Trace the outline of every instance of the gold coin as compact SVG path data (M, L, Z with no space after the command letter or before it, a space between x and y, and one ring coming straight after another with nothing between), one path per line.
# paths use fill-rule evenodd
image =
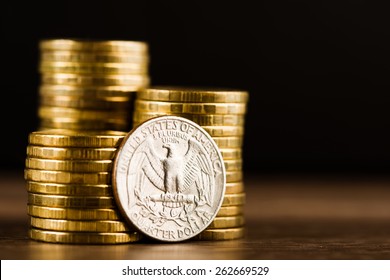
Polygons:
M238 182L243 180L243 172L241 171L227 171L226 174L226 182L229 183Z
M238 193L234 194L226 194L224 195L224 199L222 205L223 206L227 206L244 205L245 203L246 193Z
M68 184L50 183L30 181L26 181L26 188L28 192L32 193L57 195L74 196L113 196L113 190L111 185L101 184L92 185L84 184Z
M100 232L98 233L89 232L91 233L81 232L68 232L50 231L31 228L29 230L29 237L34 240L48 242L52 243L75 244L116 244L136 242L142 239L142 235L139 232L105 233Z
M206 130L211 136L221 137L232 136L243 136L244 134L244 127L242 126L202 126L202 128Z
M115 157L117 149L115 148L74 148L66 147L68 148L53 147L49 147L33 145L27 145L27 156L29 157L49 159L66 160L111 160Z
M90 130L120 130L114 127L125 127L129 126L130 121L128 119L124 118L108 119L104 119L102 115L100 115L99 118L93 119L86 119L74 117L66 118L58 117L60 118L52 117L39 117L40 122L42 127L47 127L50 125L54 127L50 129L60 129L75 130L79 127L83 128L87 128ZM104 127L113 127L112 129L108 128L109 129L104 129Z
M56 207L63 208L103 208L101 209L109 208L116 208L115 202L113 197L109 197L97 196L94 197L90 196L71 196L49 195L28 193L28 204L40 206Z
M116 131L83 131L61 130L55 130L51 130L39 131L34 131L30 133L28 138L29 144L34 145L57 147L88 147L107 148L118 147L119 145L126 135L126 132Z
M193 121L201 126L243 126L245 119L244 115L216 115L186 114L173 114L176 116L180 116L188 119ZM136 125L141 123L154 117L166 115L170 115L169 113L147 112L140 112L135 109L133 116L133 124Z
M41 61L39 65L39 71L42 73L60 73L83 74L122 75L133 74L148 74L148 65L144 65L137 63L128 64L120 63L90 63L68 62L43 62Z
M118 209L88 209L66 208L48 207L32 205L28 205L27 211L28 215L41 218L49 219L72 220L121 220Z
M39 46L40 50L57 50L76 51L107 52L117 52L124 53L122 52L139 53L148 53L148 46L147 42L139 41L112 40L91 40L69 39L46 39L39 42Z
M191 88L169 87L152 87L141 91L137 93L137 98L139 99L160 101L181 102L189 102L212 103L244 103L248 102L249 94L245 91L230 89L201 89Z
M226 187L225 194L233 194L240 193L244 192L244 183L241 181L237 182L226 183Z
M238 215L242 215L244 211L243 206L223 206L225 207L221 207L217 214L217 217L234 216Z
M212 241L216 241L231 240L243 238L245 234L245 228L243 227L239 227L235 228L217 229L207 229L203 231L198 235L193 239L195 240Z
M245 219L243 215L239 215L235 216L231 216L219 217L215 217L214 219L207 229L226 228L231 228L243 226L245 223Z
M40 52L40 61L45 62L70 62L93 63L128 63L149 64L150 58L148 54L143 55L141 54L124 53L118 52L119 53L111 52L101 52L79 51L45 50Z
M61 107L81 109L88 109L114 111L112 110L125 111L129 111L132 106L132 101L131 97L117 97L119 98L112 97L108 97L105 99L102 98L98 99L94 99L83 97L59 96L41 95L39 100L40 104L38 105L45 107Z
M38 110L38 117L47 119L52 118L65 118L83 120L121 120L125 121L131 119L129 112L124 110L124 111L93 110L89 110L72 108L54 107L48 106L40 106Z
M242 171L243 163L242 159L225 160L224 158L225 170L228 171Z
M25 167L31 169L49 170L60 171L64 171L85 173L94 172L94 173L99 172L108 172L112 171L112 167L113 163L112 160L66 160L44 159L27 157L25 161Z
M190 103L176 102L156 101L144 100L136 99L135 104L135 110L142 112L157 112L173 114L213 114L217 115L222 114L234 114L241 115L245 114L246 110L246 103Z
M242 159L242 148L220 148L220 151L224 159L224 160L235 159Z
M64 220L43 218L34 217L30 217L30 223L32 227L48 230L62 231L79 232L127 232L132 229L125 223L120 221L102 220L84 221Z
M40 118L40 123L39 130L60 129L77 131L82 132L92 130L92 131L101 130L112 130L125 132L130 130L130 124L125 120L83 120L64 118L50 118L48 119L44 118Z
M63 73L45 73L41 75L41 84L59 85L80 86L129 86L141 88L148 87L150 80L148 76L139 74L137 75L102 75L104 74L96 75L86 75Z
M214 141L215 141L219 148L241 148L243 145L243 137L241 136L230 136L228 137L212 137Z
M41 85L39 88L39 92L40 96L65 96L77 98L82 97L90 99L101 99L105 100L107 98L133 98L138 87L110 86L95 86L85 87L61 85Z
M24 171L24 179L29 180L41 182L55 183L76 184L111 184L111 172L82 173L71 172L59 171L46 170L30 169L26 168Z

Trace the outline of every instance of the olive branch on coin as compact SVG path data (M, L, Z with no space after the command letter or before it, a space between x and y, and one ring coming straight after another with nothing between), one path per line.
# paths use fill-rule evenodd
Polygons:
M189 215L194 212L199 218L207 218L206 212L198 210L195 208L191 209L191 205L185 204L184 206L184 210L180 212L178 219L167 216L165 212L160 212L157 210L156 203L152 201L149 197L142 197L138 188L135 188L134 191L135 196L137 199L136 205L141 207L140 215L144 218L148 218L153 221L156 226L160 227L168 221L174 221L177 225L182 226L186 223L190 224L196 220Z
M176 223L177 225L182 226L182 225L177 219L169 217L163 212L160 212L157 210L156 203L151 201L152 200L148 197L141 197L140 192L137 187L134 191L135 196L137 199L136 205L140 206L141 208L140 215L144 218L148 218L154 222L152 223L156 224L156 226L160 227L166 223L168 221L172 221ZM188 214L184 214L184 213L186 211L182 211L180 214L180 218L178 218L184 222L187 222L186 216L188 216ZM185 217L182 217L183 213Z

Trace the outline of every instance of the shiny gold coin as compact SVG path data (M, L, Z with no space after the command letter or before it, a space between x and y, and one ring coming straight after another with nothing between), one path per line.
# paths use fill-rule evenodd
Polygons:
M221 207L217 214L217 217L233 216L242 215L244 211L244 210L243 206L223 206L225 207Z
M40 61L45 62L69 62L92 63L128 63L149 64L150 59L148 54L140 55L142 54L136 54L117 52L101 52L79 51L73 51L49 50L45 50L40 52Z
M236 136L243 136L244 134L244 127L242 126L202 126L202 128L206 130L211 136L216 137Z
M243 163L242 159L226 160L224 158L225 170L229 172L230 171L242 171Z
M246 103L190 103L176 102L156 101L144 100L136 99L135 104L135 110L142 112L157 112L173 114L213 114L217 115L222 114L234 114L241 115L245 114L246 110Z
M188 119L193 121L201 126L244 126L245 116L243 115L212 115L190 114L173 114L176 116L180 116ZM141 123L154 117L166 115L170 115L169 113L147 112L140 112L135 109L133 116L133 126Z
M218 229L225 228L233 228L243 226L245 223L245 219L243 215L238 215L236 216L231 216L219 217L215 217L214 219L207 229L215 229L220 228Z
M244 182L242 181L238 181L240 182L236 182L226 183L226 187L225 194L235 194L244 192Z
M28 215L41 218L49 219L72 220L121 220L118 209L86 209L68 208L46 207L44 206L28 205L27 211Z
M112 160L64 160L44 159L29 157L27 157L25 161L25 167L31 169L51 170L58 171L64 171L85 173L94 172L94 173L99 172L111 172L113 163Z
M242 159L242 148L220 148L220 151L224 159L224 160L235 159Z
M109 130L120 131L124 132L129 131L129 127L131 127L131 121L127 118L104 119L100 114L99 119L82 119L75 117L69 118L43 117L39 117L39 131L57 129L70 130L82 132L82 130L95 131L104 131Z
M193 239L195 240L212 241L216 241L231 240L243 238L245 234L245 228L243 227L238 227L236 228L215 229L207 229L202 232Z
M125 120L81 120L65 118L51 118L47 119L45 118L41 118L39 128L38 130L59 129L71 130L75 131L84 132L84 131L109 130L121 131L125 132L130 130L130 124Z
M73 244L118 244L136 242L142 239L142 235L140 233L131 231L132 232L114 233L103 233L101 232L97 233L89 232L91 233L81 232L68 232L50 231L33 228L29 228L29 237L34 240L48 242L52 243Z
M69 148L49 147L33 145L27 145L27 156L30 157L47 159L68 160L113 160L116 154L117 148Z
M150 81L148 75L135 74L131 75L95 75L86 75L63 73L45 73L41 75L41 84L58 85L81 86L128 86L137 87L140 89L148 86Z
M116 208L115 202L113 197L108 197L98 196L94 197L84 196L70 196L50 195L36 194L32 193L28 193L28 204L39 206L55 207L62 208L99 208L103 209L110 208Z
M121 98L133 98L138 87L134 86L127 87L121 86L94 86L86 87L63 85L41 85L39 88L39 92L40 96L65 96L69 97L80 98L80 97L94 100L99 99L105 100L108 98L114 98L112 99Z
M226 172L226 182L229 183L238 182L243 180L243 172L241 171L230 171Z
M128 111L119 111L97 110L90 110L71 108L56 107L46 106L40 106L38 109L38 116L41 118L47 118L45 119L54 118L65 118L83 120L104 120L108 119L115 120L126 120L131 119L130 115Z
M111 97L96 99L81 97L59 96L41 95L40 98L40 106L47 107L61 107L81 109L107 110L110 111L116 110L121 111L129 111L132 106L132 97L117 97L119 98Z
M30 225L36 228L39 228L47 230L63 231L78 232L127 232L132 229L126 223L119 221L104 220L84 221L65 220L30 217Z
M148 65L144 65L137 63L130 64L118 63L90 63L68 62L43 62L41 61L39 65L39 71L42 73L60 73L83 74L96 74L113 75L144 74L148 74Z
M189 102L212 103L244 103L248 102L249 94L245 91L229 89L210 89L170 87L152 87L141 91L137 93L137 98L139 99L160 101L181 102Z
M24 171L24 179L27 180L42 182L66 184L111 184L111 172L82 173L71 172L46 170L30 169L26 168Z
M246 193L238 193L234 194L226 194L224 195L224 199L222 205L223 206L227 206L244 205L245 203Z
M40 50L57 50L76 51L107 52L117 52L144 53L148 53L148 46L147 42L137 41L113 40L91 40L69 39L46 39L39 42L39 46Z
M97 196L95 197L104 196L113 196L113 190L111 185L103 184L87 185L89 184L68 184L50 183L30 181L26 181L26 187L27 191L31 193L46 194L56 195L75 196Z
M116 131L84 131L62 130L53 130L38 131L34 131L29 134L28 140L29 144L49 147L86 147L91 148L95 147L100 148L107 148L118 147L119 145L126 135L126 132Z
M219 148L241 148L243 145L243 137L241 136L230 136L228 137L212 137L214 141L215 141Z

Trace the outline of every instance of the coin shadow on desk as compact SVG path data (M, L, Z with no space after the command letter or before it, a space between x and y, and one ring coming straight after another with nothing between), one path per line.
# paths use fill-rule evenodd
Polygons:
M244 240L218 241L185 241L178 243L165 243L148 239L136 243L115 245L65 244L58 244L32 240L28 236L28 227L29 229L28 217L23 221L2 221L0 246L1 246L0 259L29 260L84 260L99 259L103 260L150 259L243 259L244 255L236 249L242 247Z
M242 241L237 240L217 242L201 241L195 241L171 244L165 244L153 242L138 242L133 244L111 245L83 245L53 244L32 240L27 243L25 255L22 258L31 259L72 259L76 260L85 259L134 259L189 259L243 259L239 252L234 249L240 247Z

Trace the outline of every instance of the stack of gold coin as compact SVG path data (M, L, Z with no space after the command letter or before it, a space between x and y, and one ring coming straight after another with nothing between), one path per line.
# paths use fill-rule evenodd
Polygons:
M38 113L40 130L48 129L109 130L130 131L132 119L132 104L135 92L148 86L150 82L148 71L149 59L147 42L138 41L98 41L63 39L49 39L40 41L40 52L39 71L41 75L41 84L39 90L39 104Z
M138 241L142 236L129 226L120 215L113 196L111 181L111 174L113 162L117 148L125 136L126 132L114 131L77 131L58 129L31 132L28 139L27 154L24 173L28 195L28 214L30 218L29 237L35 240L57 243L117 244Z
M198 124L210 134L218 146L223 157L226 170L226 190L224 200L220 210L210 226L199 235L196 239L205 240L220 240L237 239L243 237L245 228L244 210L245 196L243 173L243 161L242 154L246 108L249 97L248 91L225 89L205 89L156 86L138 91L134 106L133 123L134 127L144 121L157 116L168 115L174 115L187 118Z

